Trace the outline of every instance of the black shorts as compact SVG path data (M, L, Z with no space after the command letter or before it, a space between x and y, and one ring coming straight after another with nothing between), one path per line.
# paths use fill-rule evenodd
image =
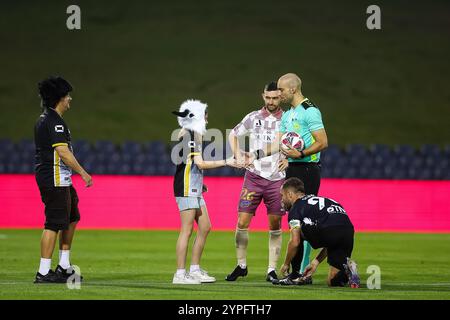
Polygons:
M299 178L304 183L305 189L305 194L311 194L318 195L320 185L321 175L321 167L320 163L315 163L311 162L307 163L303 162L289 162L289 165L286 171L286 179L293 177Z
M321 235L322 233L322 247L327 247L327 261L329 265L344 271L343 265L347 262L347 257L350 258L353 250L354 240L354 230L353 226L333 226L322 230Z
M44 227L47 229L55 231L63 230L67 230L70 223L80 221L80 215L78 207L78 202L79 202L77 193L74 187L70 186L71 187L40 187L41 198L45 206L45 215L46 219Z

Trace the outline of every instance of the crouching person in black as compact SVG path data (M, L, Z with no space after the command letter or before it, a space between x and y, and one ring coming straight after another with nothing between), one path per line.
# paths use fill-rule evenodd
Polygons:
M296 284L301 285L308 283L309 279L314 273L321 262L326 258L330 268L327 281L329 286L349 286L353 288L359 287L360 281L355 262L350 259L352 253L354 240L354 227L342 206L334 200L313 195L305 195L304 183L299 178L288 178L281 187L282 201L285 209L289 211L288 219L291 236L288 246L285 260L280 273L286 272L298 249L302 250L304 240L308 241L314 249L322 248L317 256L305 270L304 274L296 279L285 279L273 282L273 284L286 285Z

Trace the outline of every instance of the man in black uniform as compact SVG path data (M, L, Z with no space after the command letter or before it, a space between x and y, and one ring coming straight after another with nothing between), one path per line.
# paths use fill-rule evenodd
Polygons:
M73 170L80 174L87 187L92 186L92 178L80 165L72 153L70 130L61 116L70 108L71 98L69 94L72 90L72 86L67 81L60 77L51 77L42 81L38 85L41 104L44 111L36 122L34 134L36 147L35 166L36 179L45 208L45 225L41 240L41 257L40 266L35 278L35 283L64 283L74 272L69 260L70 250L77 222L81 219L78 208L78 196L72 184L71 174ZM60 232L60 260L55 272L51 270L51 260L59 230Z
M303 182L297 178L289 178L284 183L281 189L282 201L285 209L289 210L288 220L291 232L291 238L289 242L283 268L289 265L297 252L297 248L303 245L303 241L308 241L314 249L322 248L318 255L306 268L302 278L311 277L321 262L326 258L330 268L327 282L328 286L342 286L349 285L353 288L359 287L360 281L355 262L350 259L353 248L354 238L354 227L342 206L333 200L313 195L305 195L305 188ZM282 280L273 282L275 284L287 285L296 284L303 284L304 278L292 279L288 277Z

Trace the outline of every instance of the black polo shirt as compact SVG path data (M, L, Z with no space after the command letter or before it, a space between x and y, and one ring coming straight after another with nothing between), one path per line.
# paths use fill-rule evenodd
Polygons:
M34 131L34 136L36 149L35 154L35 166L36 180L39 187L66 187L72 185L71 177L72 173L71 169L61 160L55 149L57 146L66 145L72 152L71 138L70 131L65 122L55 110L47 108L40 116L36 123Z

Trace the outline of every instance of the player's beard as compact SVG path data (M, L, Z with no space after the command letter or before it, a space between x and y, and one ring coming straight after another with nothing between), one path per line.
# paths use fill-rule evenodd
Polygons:
M276 112L279 108L279 106L270 105L272 106L266 105L266 109L271 113L272 113Z

